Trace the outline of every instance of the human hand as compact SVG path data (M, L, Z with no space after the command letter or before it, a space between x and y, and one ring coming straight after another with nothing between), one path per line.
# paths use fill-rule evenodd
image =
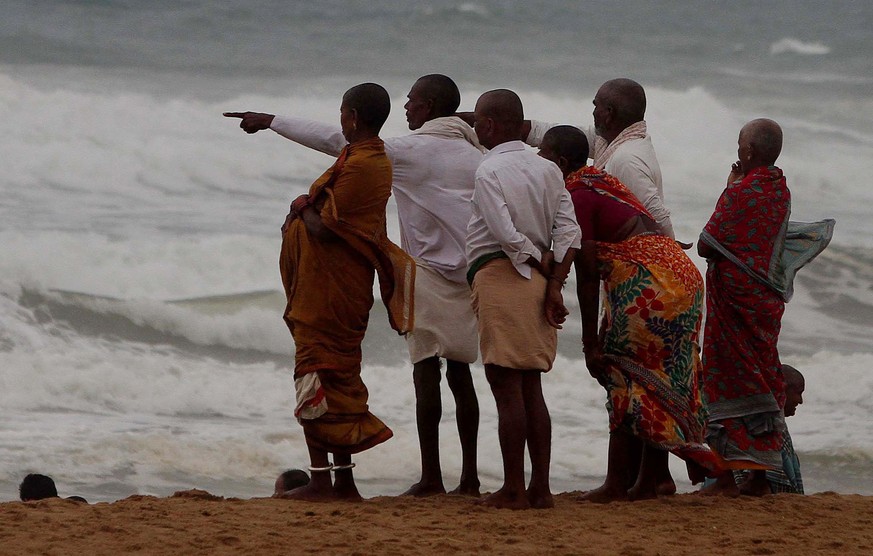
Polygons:
M544 308L547 323L554 328L558 329L562 329L562 324L564 323L569 312L563 302L563 297L561 291L561 283L549 279L547 286Z
M727 182L728 184L732 183L738 179L742 178L744 174L743 174L740 163L741 162L737 161L732 164L731 169Z
M467 123L468 125L473 126L475 121L474 112L456 112L454 115Z
M602 350L602 346L600 341L584 343L583 350L587 367L591 376L597 380L600 385L605 385L606 367L606 360Z
M247 133L252 134L265 129L269 128L275 116L271 114L252 112L224 112L223 115L230 118L240 118L240 128Z

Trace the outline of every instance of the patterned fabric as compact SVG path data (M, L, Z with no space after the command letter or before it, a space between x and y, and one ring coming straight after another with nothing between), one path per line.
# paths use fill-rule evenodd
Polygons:
M604 353L608 361L608 372L606 377L607 401L611 430L622 427L649 444L672 452L687 461L691 480L696 483L722 468L720 458L704 444L705 412L699 381L700 365L698 337L702 319L703 279L693 263L673 239L659 235L636 235L619 243L596 242L598 268L606 290L603 327L601 331ZM634 208L641 214L650 215L641 203L620 181L592 167L586 167L568 176L567 187L571 192L584 187L590 188L599 194Z
M778 469L782 466L781 450L784 421L781 411L785 401L785 389L777 347L785 301L778 292L727 258L719 257L709 261L707 273L707 316L704 335L703 380L710 417L706 440L733 468ZM790 210L790 194L780 168L759 167L726 187L700 239L710 245L710 237L758 276L770 276L782 253Z
M803 484L800 469L800 462L794 449L791 437L787 430L784 433L784 439L783 446L781 450L783 465L781 470L767 470L766 475L767 479L770 484L771 492L776 493L787 493L804 494Z
M777 470L770 469L766 470L766 478L769 484L771 493L781 493L804 494L799 460L794 450L791 438L786 428L784 435L784 442L781 452L783 464L782 468ZM733 474L736 485L741 485L749 476L749 470L734 470Z
M616 138L609 142L599 136L596 137L592 156L595 167L603 169L609 161L617 149L623 144L629 141L646 138L647 134L647 126L645 121L639 121L622 130Z
M689 473L693 482L699 482L707 471L713 472L722 468L720 458L703 443L706 414L699 383L700 365L698 338L702 318L703 280L693 263L673 239L658 235L639 235L618 243L597 242L598 267L606 287L605 318L601 335L604 339L604 353L610 362L606 386L611 430L622 427L649 444L670 451L689 462Z
M567 190L571 192L581 189L586 188L626 205L645 215L654 221L654 219L642 203L627 187L614 177L595 167L585 166L567 176L565 180Z

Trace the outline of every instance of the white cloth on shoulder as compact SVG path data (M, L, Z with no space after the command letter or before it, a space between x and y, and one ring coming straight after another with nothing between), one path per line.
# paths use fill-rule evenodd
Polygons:
M468 124L458 117L454 116L436 118L428 121L418 129L412 132L413 135L429 135L449 139L464 139L483 153L487 151L479 142L474 129Z

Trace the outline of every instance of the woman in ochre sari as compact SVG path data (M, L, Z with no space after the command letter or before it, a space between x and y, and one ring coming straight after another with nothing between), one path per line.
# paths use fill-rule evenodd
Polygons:
M571 193L583 239L575 264L583 333L584 353L589 371L607 391L610 437L607 475L603 486L583 495L583 499L599 502L621 499L641 499L676 492L667 464L668 451L686 460L693 483L720 469L720 458L704 444L705 412L698 380L700 368L698 337L702 317L703 283L700 273L675 240L662 235L642 203L617 179L593 167L583 167L588 155L587 141L580 131L567 125L551 129L544 137L540 154L556 162L564 172L567 188ZM597 330L598 298L601 281L605 289L603 326Z
M388 94L379 84L361 84L345 92L340 111L341 128L348 142L333 166L314 182L308 193L295 199L283 229L280 268L287 299L284 317L295 342L295 385L297 404L294 414L302 425L310 454L312 479L309 484L286 493L286 497L314 500L333 499L360 499L352 474L351 455L380 444L392 436L392 431L368 410L368 392L361 378L361 348L373 299L373 279L378 272L381 291L393 327L402 334L412 329L412 289L415 262L387 239L385 210L392 184L391 167L378 134L391 109Z

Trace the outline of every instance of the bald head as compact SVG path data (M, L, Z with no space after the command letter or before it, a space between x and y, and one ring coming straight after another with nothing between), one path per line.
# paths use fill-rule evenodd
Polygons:
M624 128L634 123L644 120L646 107L646 98L644 88L635 81L625 78L619 78L605 82L598 91L598 95L602 94L604 99L613 108L615 121Z
M507 89L498 89L487 92L480 96L476 106L477 112L481 109L483 116L490 118L498 122L510 125L517 125L520 127L524 118L522 102L516 93Z
M805 390L805 380L802 374L796 368L783 363L782 368L783 375L785 382L785 393L786 397L783 409L785 417L796 415L797 406L803 403L803 394Z
M489 149L501 143L520 139L522 126L524 118L522 102L516 93L507 89L497 89L482 94L477 101L474 114L476 132L482 145Z
M460 93L458 88L454 81L447 76L440 74L429 74L419 78L414 85L414 89L419 92L422 97L432 102L432 111L433 117L444 117L453 115L457 110L460 104Z
M744 142L749 149L749 155L753 162L752 167L774 165L781 152L783 140L783 133L781 128L775 121L764 118L749 121L742 129L740 133L741 149Z
M343 96L342 103L347 109L356 111L359 124L373 132L378 133L390 113L390 98L386 90L380 85L373 83L363 83L350 88Z
M782 364L782 370L786 385L786 388L791 388L802 392L805 388L805 380L802 374L797 369L792 366L787 364Z

